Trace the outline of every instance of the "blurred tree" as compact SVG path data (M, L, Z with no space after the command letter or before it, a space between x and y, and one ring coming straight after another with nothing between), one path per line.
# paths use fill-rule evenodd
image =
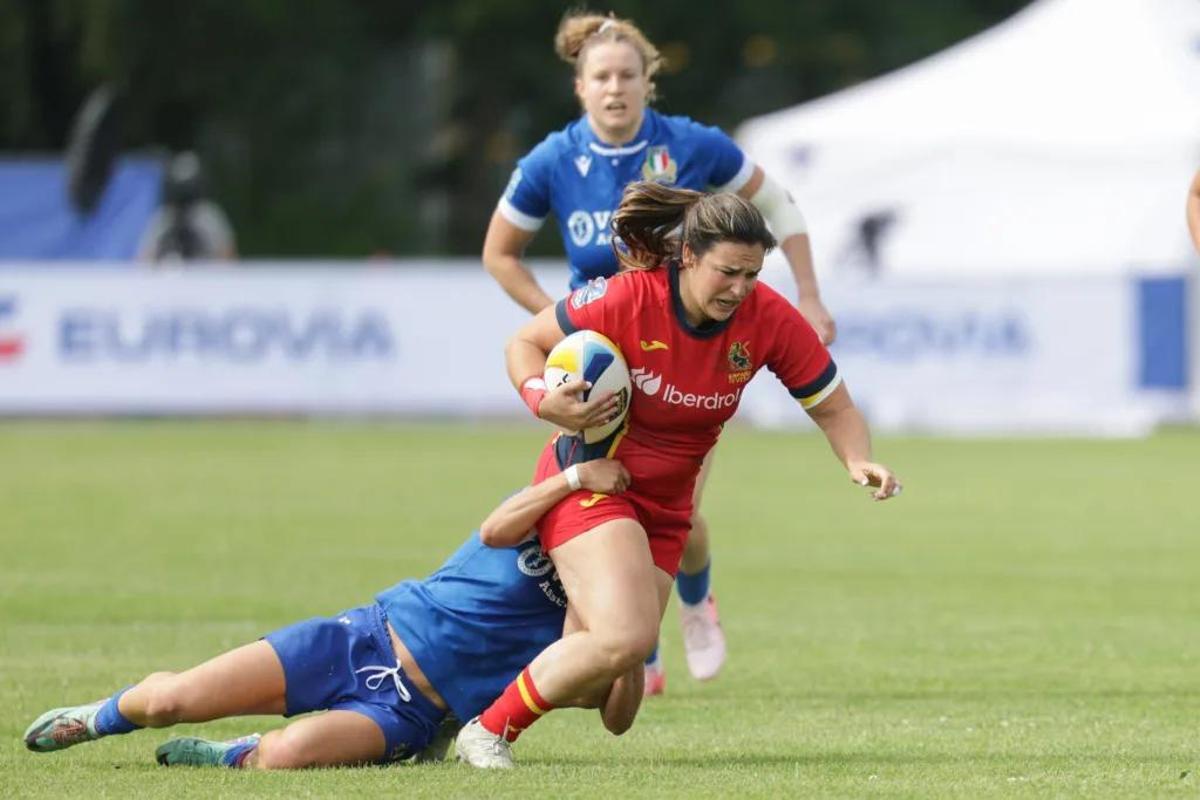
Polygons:
M488 218L517 156L577 114L569 68L553 55L552 36L567 5L549 0L447 0L443 2L364 0L215 0L186 4L133 0L11 0L0 8L0 149L23 152L61 149L75 110L93 86L107 79L125 87L127 148L195 148L205 159L215 194L234 220L243 254L250 257L444 253L477 255ZM747 116L792 105L894 69L963 39L1018 10L1027 0L928 0L922 4L889 0L758 0L748 3L684 0L615 0L598 8L633 18L673 61L661 79L659 108L732 129ZM553 233L538 237L534 252L558 255L561 251Z

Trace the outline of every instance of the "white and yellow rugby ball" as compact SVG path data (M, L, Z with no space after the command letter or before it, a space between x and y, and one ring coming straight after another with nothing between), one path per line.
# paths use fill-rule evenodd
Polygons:
M552 349L547 358L544 374L547 391L572 381L583 380L591 382L592 388L583 394L583 400L614 391L619 399L619 415L609 423L581 431L563 431L571 435L581 434L585 442L589 444L601 441L614 433L623 423L628 411L631 383L627 364L618 346L602 334L589 330L580 330L566 337Z

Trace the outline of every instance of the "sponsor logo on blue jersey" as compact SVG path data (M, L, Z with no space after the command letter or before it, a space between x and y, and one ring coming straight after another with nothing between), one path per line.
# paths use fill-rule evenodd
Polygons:
M607 246L611 243L612 235L609 225L612 215L612 210L595 211L575 210L569 216L567 220L567 227L572 241L578 248L590 245Z

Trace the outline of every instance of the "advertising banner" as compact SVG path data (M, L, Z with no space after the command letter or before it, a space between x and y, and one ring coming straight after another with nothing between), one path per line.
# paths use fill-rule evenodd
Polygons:
M386 414L459 417L527 414L504 374L504 342L528 316L508 299L477 263L428 261L398 267L262 266L163 273L95 269L0 269L0 414ZM838 321L838 338L832 350L851 392L877 429L963 433L1023 431L1135 434L1188 413L1187 281L1181 278L1104 276L1094 278L949 281L881 281L827 284L824 299ZM766 426L807 424L805 414L766 371L746 391L741 417ZM565 285L563 273L550 269L539 276L546 287Z

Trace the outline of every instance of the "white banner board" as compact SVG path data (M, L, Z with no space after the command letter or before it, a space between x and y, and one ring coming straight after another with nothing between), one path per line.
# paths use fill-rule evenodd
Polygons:
M0 414L174 414L283 413L481 416L528 414L507 381L503 364L504 342L528 316L508 300L476 263L425 261L396 268L351 266L265 267L163 273L87 268L0 269ZM1114 276L1084 279L948 282L894 280L825 286L826 301L839 323L839 339L832 351L853 394L878 429L971 432L1026 430L1129 434L1184 414L1187 392L1146 389L1139 385L1139 316L1134 279ZM805 415L765 371L746 393L742 417L763 425L804 424ZM565 272L542 272L543 285L552 289L565 285Z
M1127 275L1030 279L987 278L962 281L894 278L860 282L826 282L822 297L837 321L838 337L831 350L851 392L876 429L956 433L1051 432L1117 435L1142 434L1163 420L1178 420L1187 414L1186 386L1173 391L1144 386L1144 347L1138 279ZM784 424L795 416L786 397L764 389L765 378L756 381L742 406L757 424ZM786 281L771 274L772 282L786 292Z
M265 268L156 274L137 271L49 270L34 272L0 271L0 310L6 301L10 312L0 319L0 336L21 342L18 352L0 363L0 411L26 413L233 413L238 412L474 414L503 413L520 409L504 374L504 339L525 317L479 268L469 271L431 264L429 269Z

